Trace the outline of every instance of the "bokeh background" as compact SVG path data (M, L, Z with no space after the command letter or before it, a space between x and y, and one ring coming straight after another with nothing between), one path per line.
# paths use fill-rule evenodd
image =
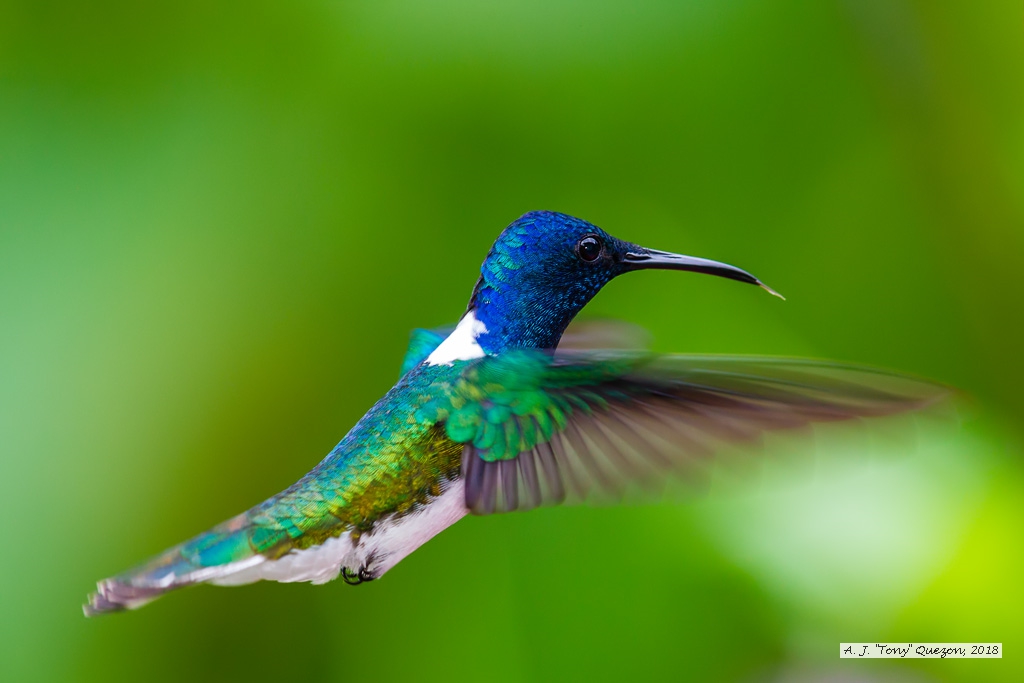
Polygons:
M474 680L1015 681L1023 678L1024 392L1024 47L1021 3L915 0L660 2L379 0L271 3L3 2L0 12L0 500L5 530L0 576L0 677L4 680ZM726 280L653 272L617 280L591 304L586 315L620 317L651 329L659 350L806 355L871 363L935 378L964 390L956 412L872 431L777 443L812 457L771 457L673 505L566 509L463 520L380 580L361 587L264 584L236 589L198 588L177 593L138 612L86 621L79 606L94 583L279 491L313 466L395 379L409 330L457 320L491 240L514 217L537 207L574 213L641 244L728 261L749 269L789 297L785 303ZM839 641L1003 642L1008 656L996 661L839 661Z

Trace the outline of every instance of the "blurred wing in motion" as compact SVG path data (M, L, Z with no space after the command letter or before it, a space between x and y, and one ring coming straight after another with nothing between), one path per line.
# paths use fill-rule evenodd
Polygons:
M556 355L564 355L570 352L593 350L631 350L640 351L648 348L650 344L650 333L644 328L627 322L611 319L597 319L599 320L573 321L562 336L558 344Z
M467 507L477 515L516 510L592 497L619 498L629 484L658 490L667 475L679 474L727 444L751 441L766 432L822 422L888 415L925 407L950 393L944 386L884 371L820 361L777 358L706 356L657 356L616 352L573 352L553 356L524 351L481 359L465 370L447 426L449 437L464 444L462 465Z

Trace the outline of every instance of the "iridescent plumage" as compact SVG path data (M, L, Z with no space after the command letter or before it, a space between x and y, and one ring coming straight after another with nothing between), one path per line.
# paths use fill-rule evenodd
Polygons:
M587 332L562 336L574 316L610 279L622 273L652 267L706 272L760 285L756 278L731 266L649 250L618 240L585 221L556 213L535 212L518 219L503 232L485 260L465 317L457 328L414 331L398 382L307 475L278 495L123 574L100 582L85 608L87 614L137 607L174 588L206 582L230 586L262 579L323 583L340 575L351 584L377 578L421 544L469 512L485 514L591 498L619 497L629 487L656 488L728 443L751 440L766 431L818 422L889 414L928 405L946 392L935 384L865 368L802 360L701 356L664 356L618 348L624 326L595 325Z

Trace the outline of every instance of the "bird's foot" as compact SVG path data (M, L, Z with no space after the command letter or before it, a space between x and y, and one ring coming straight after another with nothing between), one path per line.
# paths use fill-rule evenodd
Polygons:
M377 577L364 565L359 568L357 572L353 572L348 567L343 567L341 571L340 576L344 582L350 585L356 585L376 579Z

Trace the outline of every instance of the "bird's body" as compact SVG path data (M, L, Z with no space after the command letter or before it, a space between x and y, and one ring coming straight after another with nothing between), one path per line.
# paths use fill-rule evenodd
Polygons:
M414 332L398 383L368 411L321 463L289 488L253 508L119 576L100 582L85 609L87 614L137 607L172 589L198 583L237 585L263 579L323 583L340 575L350 584L377 578L418 547L469 512L487 514L598 496L617 497L628 487L659 488L664 479L682 473L724 443L754 439L762 432L820 421L887 414L925 405L942 393L935 385L868 369L811 361L703 356L659 356L637 351L594 350L594 339L558 345L571 319L610 279L624 272L652 267L704 272L761 285L755 277L725 264L644 249L615 239L584 221L557 213L535 212L518 219L501 234L484 263L467 312L453 330Z

